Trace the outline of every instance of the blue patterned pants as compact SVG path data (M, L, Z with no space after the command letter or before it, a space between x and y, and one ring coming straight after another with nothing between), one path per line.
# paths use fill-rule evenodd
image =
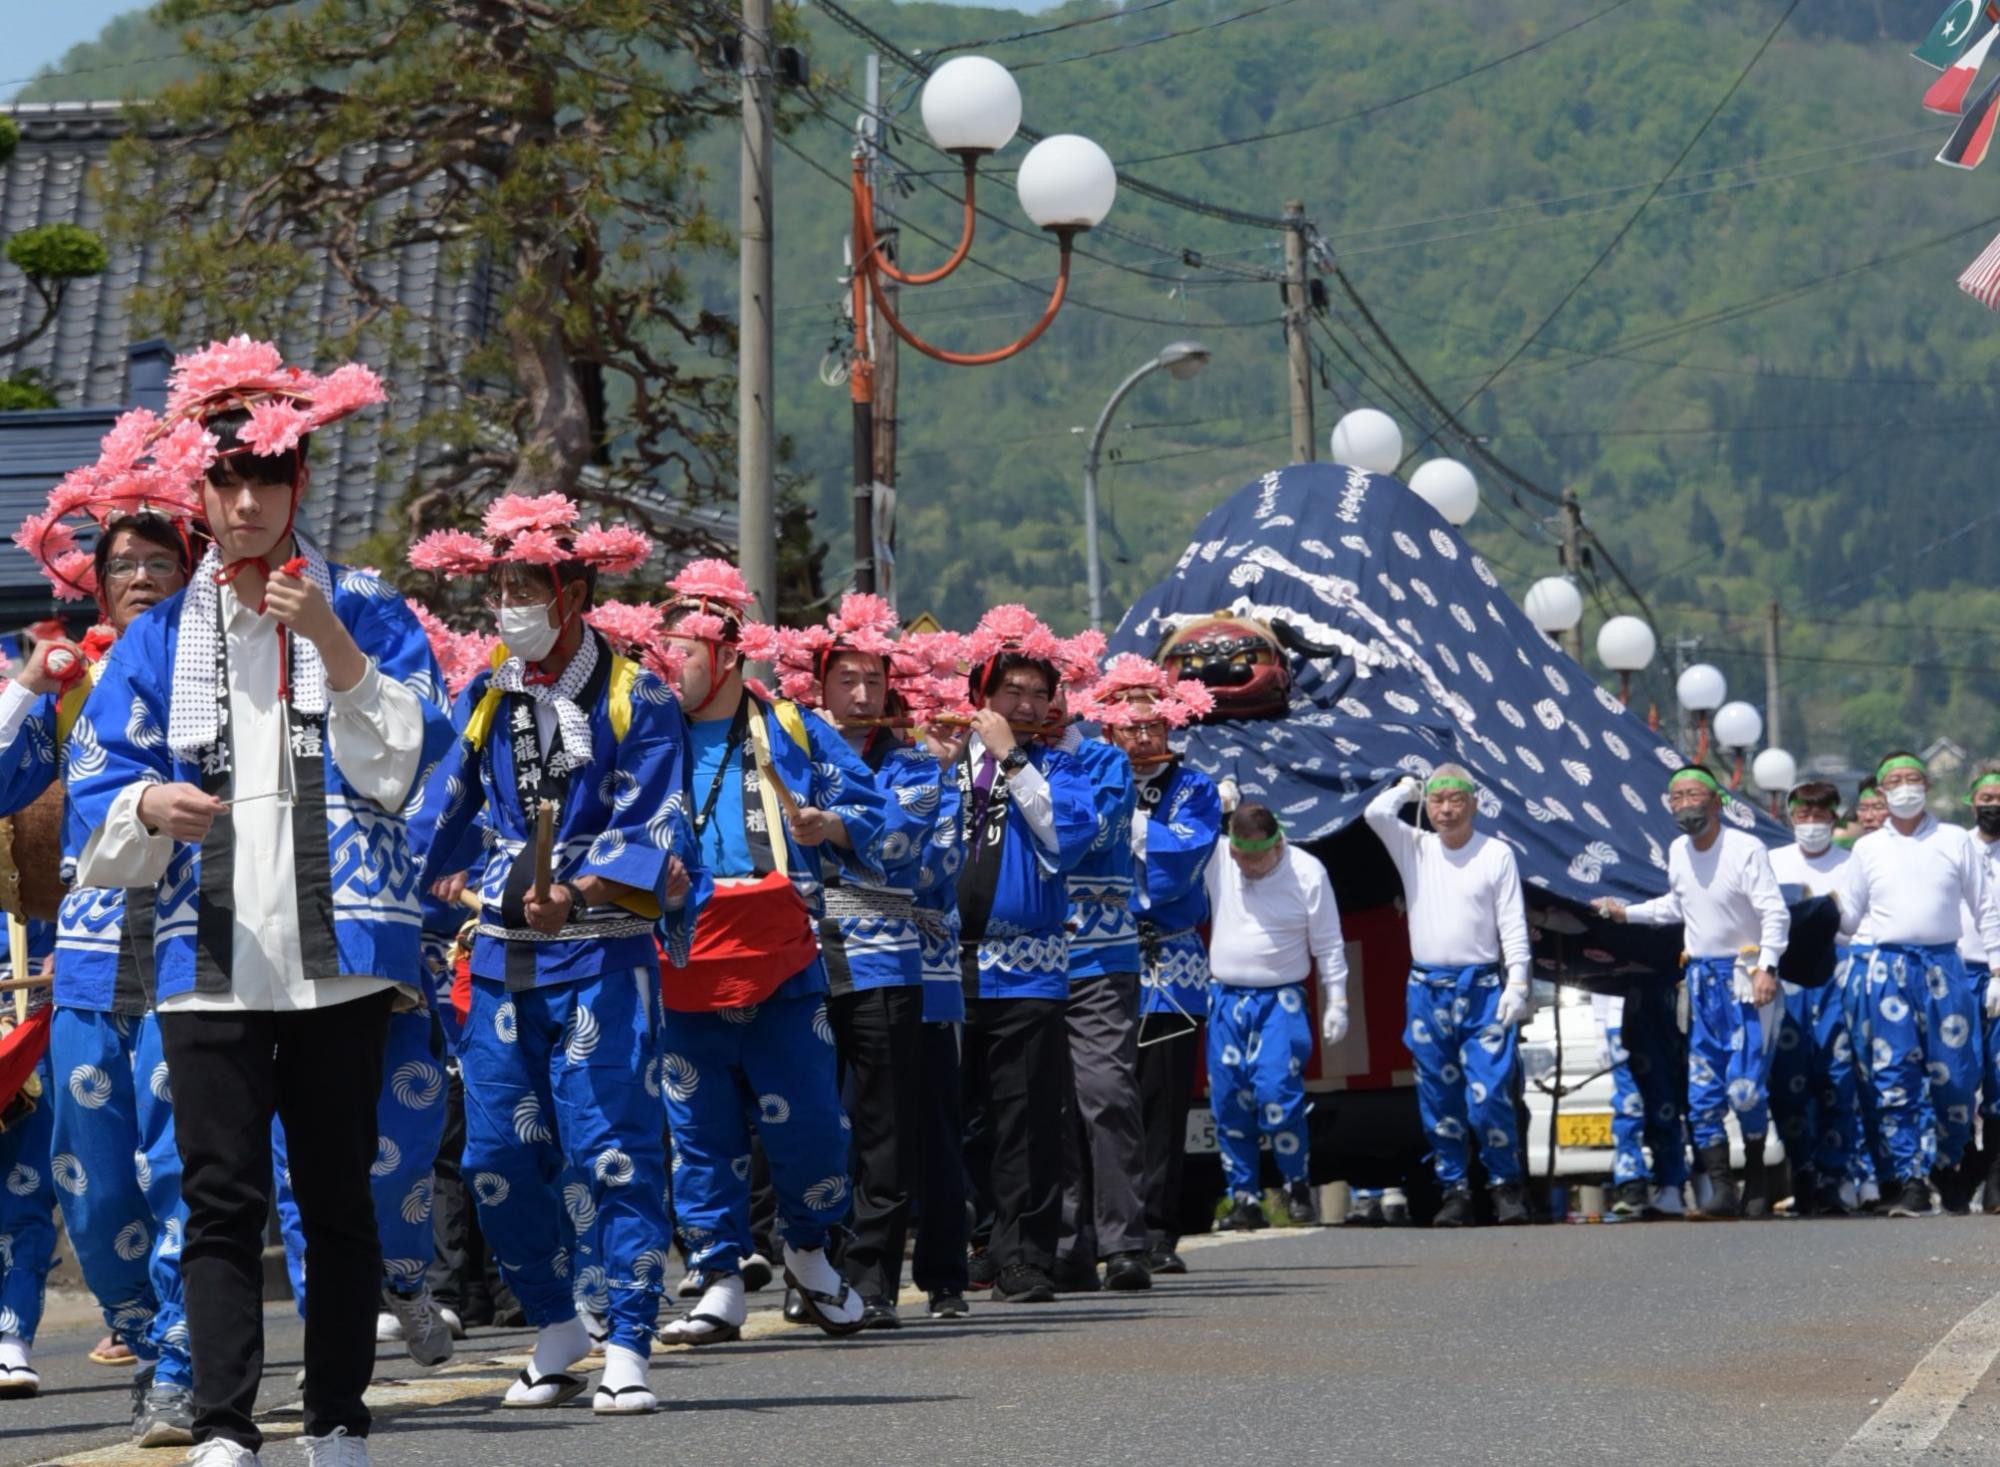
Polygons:
M1620 1024L1605 1027L1605 1043L1612 1057L1614 1182L1649 1180L1661 1188L1678 1188L1688 1180L1684 1082L1687 1071L1674 1012L1674 988L1664 982L1633 984L1626 994Z
M1764 1007L1735 998L1736 958L1691 958L1686 970L1690 1005L1689 1061L1689 1104L1693 1142L1697 1149L1729 1142L1724 1117L1733 1111L1746 1141L1767 1135L1770 1123L1768 1087L1782 1006L1776 1002Z
M51 1100L53 1081L46 1057L36 1070L43 1092L33 1111L0 1135L0 1286L0 1334L15 1334L32 1344L43 1312L46 1279L53 1263L57 1238L53 1215L57 1201L51 1145L53 1126ZM66 1201L77 1195L66 1182L62 1193ZM73 1181L78 1174L65 1167L64 1175Z
M1938 1163L1954 1164L1961 1158L1971 1130L1972 1107L1980 1069L1977 1037L1980 1013L1955 946L1882 945L1875 949L1866 974L1869 1072L1883 1152L1896 1182L1923 1177Z
M1244 987L1215 982L1210 987L1207 1054L1211 1101L1226 1185L1234 1196L1255 1200L1262 1196L1259 1135L1269 1135L1279 1171L1287 1184L1308 1178L1310 1152L1303 1070L1312 1053L1313 1038L1303 983L1267 988Z
M1503 977L1495 966L1471 966L1458 968L1413 968L1406 989L1406 1043L1415 1061L1420 1112L1439 1184L1447 1188L1464 1185L1475 1146L1491 1184L1520 1182L1522 1166L1514 1101L1518 1078L1518 1029L1496 1021Z
M1824 1181L1837 1183L1849 1175L1855 1130L1855 1066L1842 983L1837 979L1810 989L1784 983L1784 1009L1772 1079L1772 1109L1794 1171L1811 1171Z
M1867 946L1850 947L1840 979L1842 1001L1855 1065L1854 1141L1850 1151L1849 1175L1857 1186L1895 1175L1882 1140L1872 1080L1872 1007L1868 1000L1869 974L1875 949Z
M514 993L492 980L474 977L472 1004L461 1047L467 1111L467 1137L462 1169L478 1205L482 1232L532 1326L548 1326L575 1317L573 1251L577 1234L597 1228L611 1343L648 1354L669 1263L665 1140L659 1104L660 1081L658 971L641 967Z
M770 1167L783 1241L800 1250L819 1248L850 1209L851 1124L841 1106L835 1036L823 995L807 995L707 1013L666 1012L662 1025L661 1084L673 1133L673 1211L691 1267L713 1275L740 1272L742 1257L752 1250L750 1218L751 1126L754 1122Z
M58 1007L52 1021L48 1064L60 1081L42 1103L52 1111L52 1153L72 1159L83 1185L62 1197L64 1221L83 1274L109 1326L142 1361L157 1361L155 1380L162 1385L190 1386L192 1377L179 1258L187 1218L180 1194L181 1163L174 1141L170 1089L155 1015L133 1017Z

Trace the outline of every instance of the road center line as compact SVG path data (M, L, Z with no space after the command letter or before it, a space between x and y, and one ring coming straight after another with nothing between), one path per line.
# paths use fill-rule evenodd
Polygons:
M1914 1454L1924 1451L1938 1437L1962 1402L1979 1384L2000 1355L2000 1294L1996 1294L1962 1318L1914 1368L1904 1382L1830 1460L1829 1467L1871 1467L1890 1462L1907 1463Z

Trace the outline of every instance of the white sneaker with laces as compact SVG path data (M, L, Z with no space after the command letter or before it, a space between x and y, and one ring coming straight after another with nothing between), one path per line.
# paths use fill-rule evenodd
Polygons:
M378 1343L390 1343L402 1341L404 1337L403 1326L397 1314L388 1309L379 1310L376 1331L376 1339Z
M405 1341L407 1354L417 1363L426 1367L434 1367L449 1361L453 1355L453 1334L426 1286L413 1295L404 1296L391 1291L385 1297L397 1325L396 1337Z
M212 1438L193 1447L183 1461L183 1467L262 1467L259 1456L231 1440Z
M344 1427L336 1427L330 1434L318 1437L305 1437L301 1439L306 1451L307 1467L372 1467L365 1438L349 1436Z

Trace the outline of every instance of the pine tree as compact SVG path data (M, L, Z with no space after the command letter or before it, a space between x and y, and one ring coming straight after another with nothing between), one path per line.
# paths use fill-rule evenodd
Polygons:
M40 305L33 321L25 323L11 340L0 341L0 360L11 359L53 326L69 286L76 280L100 274L108 265L108 251L98 235L73 224L61 223L24 229L6 239L4 257L23 277ZM56 397L31 369L0 377L0 412L57 407ZM0 166L5 166L17 150L20 134L13 120L0 115Z

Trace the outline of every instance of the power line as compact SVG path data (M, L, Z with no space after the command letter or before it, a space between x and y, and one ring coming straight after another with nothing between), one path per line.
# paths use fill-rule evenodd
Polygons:
M1461 413L1491 387L1553 322L1614 253L1733 98L1799 6L1801 0L1789 0L1775 24L1665 172L1590 265L1534 329L1459 406Z
M1368 116L1445 89L1544 47L1630 4L1632 0L1614 0L1611 4L1549 35L1444 80L1337 117L1223 140L1214 143L1122 160L1119 168L1192 156L1327 128Z
M1083 28L1114 20L1120 20L1157 10L1178 0L1151 0L1149 3L1084 16L1049 26L1030 29L978 40L955 42L930 50L927 54L932 61L956 51L983 49Z
M1097 58L1217 29L1291 4L1295 0L1269 0L1265 4L1206 23L1095 50L1041 60L1030 60L1017 63L1013 70L1022 71L1043 66L1066 64L1073 61Z

